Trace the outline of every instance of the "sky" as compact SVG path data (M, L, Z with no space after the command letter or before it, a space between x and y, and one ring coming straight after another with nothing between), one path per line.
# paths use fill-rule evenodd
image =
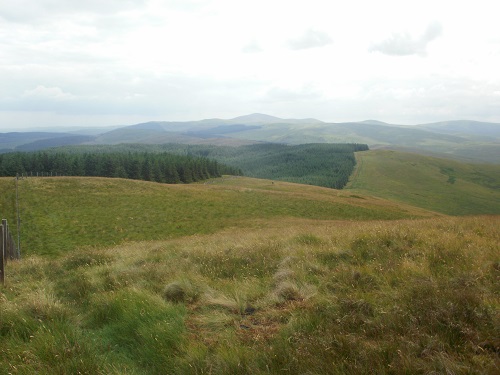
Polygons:
M231 118L252 113L263 113L284 118L314 118L329 122L373 120L405 125L463 119L500 123L500 6L497 0L456 1L448 0L417 1L365 0L84 0L0 0L0 131L37 127L68 126L72 127L126 125L149 121L184 121L211 118Z

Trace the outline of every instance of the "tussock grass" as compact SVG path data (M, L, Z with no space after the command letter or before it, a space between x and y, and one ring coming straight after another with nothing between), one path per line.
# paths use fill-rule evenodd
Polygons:
M0 369L6 373L179 374L225 373L229 374L268 373L313 374L420 373L467 373L496 374L499 368L500 302L498 292L500 284L499 216L363 222L317 222L290 220L284 225L262 229L232 229L209 235L200 235L162 241L127 243L107 248L83 248L55 258L29 257L10 264L6 286L0 288Z

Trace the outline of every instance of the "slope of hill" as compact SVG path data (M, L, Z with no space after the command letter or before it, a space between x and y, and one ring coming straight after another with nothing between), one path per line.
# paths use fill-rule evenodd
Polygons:
M425 217L437 215L428 211L377 199L353 197L336 190L311 186L238 177L213 180L212 184L169 185L132 180L93 178L59 177L55 178L28 178L19 181L20 208L23 228L23 242L25 248L38 254L55 254L83 246L92 246L97 243L107 246L125 241L153 240L212 232L230 227L238 228L259 226L260 220L287 220L291 218L317 220L349 220L394 219L412 217ZM14 182L12 178L0 178L0 190L5 192L0 201L0 207L6 207L3 212L11 222L16 222L14 216Z
M357 171L349 186L350 190L398 201L448 214L456 215L477 214L500 214L500 169L499 165L479 164L467 164L451 160L394 151L376 150L356 154L358 163Z

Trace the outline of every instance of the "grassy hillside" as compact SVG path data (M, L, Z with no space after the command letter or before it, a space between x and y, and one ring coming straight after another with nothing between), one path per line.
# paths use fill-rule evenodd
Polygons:
M357 153L358 169L349 186L350 191L377 196L452 215L481 214L500 214L500 165L466 164L447 159L443 159L402 152L377 150L361 153Z
M500 300L498 294L500 271L499 234L500 216L447 217L434 212L361 194L361 190L342 191L319 187L241 177L227 177L189 185L170 185L123 179L53 177L19 180L23 259L7 264L5 285L0 285L0 374L364 374L371 373L404 374L456 373L496 374L500 365ZM497 181L483 169L447 164L428 158L455 184L471 180L493 191L498 191ZM15 179L0 178L0 213L15 224ZM408 154L365 152L356 182L363 182L363 173L376 157L402 162ZM416 168L424 160L412 158Z
M26 254L55 254L86 246L108 246L126 241L156 240L215 232L225 228L241 228L266 226L269 220L279 221L291 218L317 220L375 220L430 216L430 212L377 199L370 199L330 189L279 182L246 178L228 178L212 180L210 184L170 185L131 180L97 178L29 178L19 181L20 208L22 223L22 246ZM14 178L1 178L0 183L0 207L2 214L14 224Z
M8 265L6 286L0 288L0 374L326 374L497 374L499 366L500 304L498 293L500 271L499 240L500 217L448 218L372 222L307 220L268 216L259 229L245 225L210 235L199 235L163 241L131 242L104 249L100 244L107 243L106 232L116 231L116 221L102 210L92 214L106 214L105 228L94 236L96 247L79 249L55 258L30 256ZM29 183L39 197L38 206L46 196L56 206L55 191L65 192L67 184L77 183L79 195L87 195L85 206L119 191L111 181L42 180ZM114 199L108 207L116 215L127 217L125 231L149 231L147 217L130 218L126 205L118 207ZM166 199L193 201L192 189L161 190ZM211 189L204 197L220 215L228 213L216 204L220 191ZM143 194L150 199L163 187L141 183ZM221 185L228 195L258 194L253 190L240 190ZM87 213L74 197L75 220L81 220ZM285 196L301 194L294 186L278 184ZM315 194L329 207L330 195L321 189L304 195ZM140 187L122 183L121 195ZM193 206L184 206L184 215L199 215ZM52 220L59 215L53 207L44 214ZM270 194L279 199L273 186L266 186ZM251 181L255 189L264 190L258 181ZM321 217L313 206L311 218ZM194 216L186 225L199 223ZM248 215L251 208L238 207Z

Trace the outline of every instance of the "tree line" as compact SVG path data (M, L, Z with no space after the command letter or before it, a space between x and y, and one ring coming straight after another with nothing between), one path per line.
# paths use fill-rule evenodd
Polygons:
M221 163L215 160L200 156L186 155L181 155L165 152L75 152L52 150L47 151L27 152L19 152L0 154L0 176L14 176L23 174L38 173L72 176L116 177L159 182L164 183L190 183L220 176L224 174L241 175L241 170Z

